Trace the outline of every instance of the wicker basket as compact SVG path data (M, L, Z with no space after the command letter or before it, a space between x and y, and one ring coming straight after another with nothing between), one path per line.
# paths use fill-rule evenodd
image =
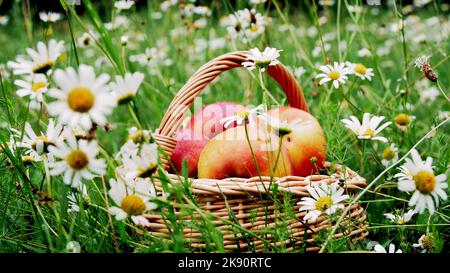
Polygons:
M307 212L300 212L297 203L304 197L309 195L305 187L313 182L337 183L339 180L348 192L366 186L366 181L355 172L343 166L326 163L325 165L326 174L317 174L306 177L290 176L279 178L262 177L244 178L229 178L221 180L211 179L192 179L191 191L196 197L196 201L202 211L206 211L217 217L213 222L222 233L225 251L265 251L275 248L290 252L302 249L308 251L319 251L316 238L321 230L328 229L332 226L324 215L313 222L304 223L302 220ZM180 90L170 105L156 133L155 138L158 143L170 156L177 142L174 137L181 127L183 116L203 89L224 71L237 67L242 67L241 63L245 61L247 52L241 51L223 55L212 60L201 67ZM301 89L290 72L281 64L268 67L268 74L277 81L285 93L290 106L309 111ZM365 211L360 205L354 205L348 217L343 223L341 231L337 233L335 237L349 236L354 240L360 240L367 236ZM152 235L167 237L170 229L161 215L156 213L145 215L151 223L147 231ZM201 233L186 225L183 230L187 242L194 251L204 251L206 246L205 241ZM200 216L196 213L189 215L183 215L177 210L176 214L180 221L189 222ZM275 238L273 231L282 227L289 234L288 238ZM182 178L177 175L168 173L168 177L175 183L181 183ZM162 158L163 166L169 171L169 164L167 158ZM162 183L156 179L155 184L157 190L162 191ZM275 188L277 192L276 200L269 198L267 194L273 195ZM241 228L250 232L236 232L236 223ZM290 204L280 207L279 203ZM232 219L235 223L230 225Z

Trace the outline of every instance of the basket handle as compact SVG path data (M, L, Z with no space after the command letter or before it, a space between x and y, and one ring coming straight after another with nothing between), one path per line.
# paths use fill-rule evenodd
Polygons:
M161 136L171 138L177 132L181 125L184 113L190 108L196 98L208 84L209 84L223 72L236 67L241 67L243 62L247 61L246 55L250 52L247 51L237 51L220 56L212 60L205 64L197 70L180 90L175 97L168 108L160 124L157 134ZM309 109L302 91L291 72L281 63L274 66L269 66L267 70L268 74L277 81L285 93L290 106L309 112Z

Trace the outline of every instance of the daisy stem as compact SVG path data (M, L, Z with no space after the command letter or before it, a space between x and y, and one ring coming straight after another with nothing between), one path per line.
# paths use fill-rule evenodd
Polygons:
M48 165L47 162L48 159L45 156L45 160L43 161L44 165L45 177L46 184L48 195L50 196L52 195L51 178L49 171Z
M436 83L437 86L439 90L446 99L449 103L450 102L450 98L446 95L445 91L443 90L439 81L439 79Z
M247 142L249 146L250 152L251 152L254 163L259 177L262 182L262 176L259 167L257 163L256 157L251 144L249 136L247 122L246 124L247 119L245 120L244 121L244 128ZM266 188L265 190L267 191Z
M138 118L134 108L131 104L131 103L132 102L128 103L128 109L134 121L140 130L144 129L143 128L141 123Z
M360 161L360 170L361 174L364 174L364 169L365 163L364 165L365 159L365 153L366 145L366 141L362 140L361 154Z
M123 66L125 69L126 70L127 70L126 57L125 59L126 53L125 55L126 47L127 46L122 46L121 55L121 60L123 64Z
M75 58L78 67L80 63L79 60L79 59L77 47L75 42L75 38L74 38L72 26L70 13L68 9L65 9L66 17L67 15L67 20L71 36L72 47L73 47Z
M358 80L359 79L355 77L355 78L345 94L348 95L352 92L355 85Z
M282 148L282 144L283 136L281 136L279 137L278 150L277 155L273 169L271 175L271 181L272 181L275 174L275 171L277 167L281 152Z
M268 104L268 100L267 95L268 91L266 87L265 86L263 78L263 73L260 68L259 70L258 68L259 75L259 79L261 86L263 89L263 102L266 106L267 108Z
M418 141L411 148L405 155L396 162L395 162L383 171L370 183L350 202L346 208L342 213L340 217L334 226L331 232L318 253L323 253L328 245L328 244L337 230L340 224L348 213L353 205L367 192L389 171L395 167L401 162L418 146L433 133L433 131L444 125L444 124L450 120L448 117L447 119L438 124L434 129L432 129L426 134Z
M364 111L362 110L357 106L353 103L347 95L347 94L344 93L341 87L337 89L340 91L340 92L343 98L354 108L358 111L362 113L364 113Z
M115 232L112 217L110 212L109 214L109 209L110 207L108 199L107 189L104 176L101 177L101 178L103 189L105 204L108 211L108 220L111 230L114 242L115 249L116 253L119 253L118 244Z
M338 46L339 60L340 64L342 61L342 57L341 42L340 24L341 6L342 1L338 1L337 6L337 30L336 28L337 34L337 40Z

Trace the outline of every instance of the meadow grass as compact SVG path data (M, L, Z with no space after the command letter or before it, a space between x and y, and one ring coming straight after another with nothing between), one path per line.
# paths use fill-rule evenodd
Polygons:
M327 140L327 161L344 164L366 178L371 185L357 201L366 208L369 236L363 242L352 242L351 238L330 239L329 229L316 235L316 240L324 252L368 251L367 242L376 241L385 246L392 242L404 252L419 252L412 245L425 233L433 234L436 252L449 252L450 203L443 200L434 214L424 213L415 215L412 221L402 225L389 222L383 214L398 211L407 212L410 195L397 189L396 168L387 169L381 162L384 149L392 143L396 144L400 158L409 152L415 144L423 157L432 156L436 174L447 173L450 159L448 118L449 102L441 93L431 103L420 100L421 91L437 84L428 81L414 65L416 57L430 55L430 63L439 77L438 83L444 94L449 88L449 14L440 1L434 1L422 8L415 8L410 14L396 1L389 7L368 6L362 1L340 1L333 7L320 7L307 1L297 7L287 1L255 6L258 11L273 18L262 35L248 42L228 38L227 30L219 24L219 18L249 5L239 0L234 6L228 1L213 1L207 26L196 29L189 28L195 19L180 16L180 9L175 6L162 13L162 18L155 20L155 12L160 10L159 1L148 1L148 7L139 10L123 11L130 22L127 28L107 30L103 24L120 15L111 4L84 0L85 13L77 15L73 6L65 5L65 19L50 25L31 19L25 0L12 6L9 25L0 27L0 63L5 64L38 42L52 38L65 41L66 53L57 65L58 69L83 64L94 65L98 74L120 75L127 71L139 71L145 74L144 82L130 107L118 106L108 118L111 130L98 129L96 137L108 164L107 175L85 182L89 190L87 198L63 183L61 177L50 177L43 163L25 164L21 159L24 150L8 150L7 145L13 127L22 133L26 120L35 128L45 128L49 117L45 111L30 109L27 99L16 97L15 75L0 67L1 82L0 113L2 153L0 167L0 252L65 252L69 241L78 241L83 252L192 252L183 233L183 225L204 234L207 252L224 252L222 235L214 225L214 216L199 210L186 178L182 184L173 186L160 167L156 175L177 202L158 200L159 211L171 229L168 238L152 236L130 221L115 221L108 211L108 179L114 177L114 170L117 165L114 156L126 140L128 127L136 126L153 131L157 128L175 94L200 66L217 56L232 51L268 46L282 49L280 61L292 69L302 66L306 72L297 77L313 114L321 124ZM257 75L242 68L223 73L215 82L206 88L198 99L204 104L220 101L229 101L257 105L261 103L263 94ZM364 112L385 116L387 121L394 121L398 114L407 113L416 117L404 132L393 124L383 131L390 143L358 140L342 123L341 119L354 115L361 119ZM375 70L372 82L352 77L339 91L328 84L319 86L314 78L319 72L318 67L332 61L361 63ZM152 46L165 53L166 65L161 62L150 69L129 60L130 55L141 53ZM276 83L265 76L264 80L274 99L269 99L270 105L287 104L283 93ZM246 238L267 238L265 232L254 234L243 229L230 210L228 219L236 233ZM294 216L288 214L279 220L279 229L266 231L280 240L288 240L290 235L285 223ZM90 29L98 34L97 42L87 47L80 47L77 38ZM188 215L197 213L200 217L190 222L176 221L175 208ZM70 205L67 197L70 192L75 194L79 212L67 212ZM209 41L218 38L227 38L224 47L213 48ZM285 252L284 247L272 247L267 243L264 250L268 252ZM419 26L427 37L423 42L415 42ZM372 54L367 57L358 56L358 51L366 47ZM291 207L287 197L277 205L284 209ZM440 18L437 24L425 25L429 18ZM130 37L127 46L121 46L122 35ZM393 31L394 26L406 20L403 28ZM359 6L361 12L353 13L348 10ZM439 128L434 133L431 127L439 124ZM384 47L387 53L379 54ZM53 34L47 34L51 26Z

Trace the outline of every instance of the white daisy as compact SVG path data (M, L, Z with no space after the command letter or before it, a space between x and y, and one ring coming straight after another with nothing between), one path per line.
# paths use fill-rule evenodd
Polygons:
M235 115L227 117L221 119L220 122L224 128L228 128L231 124L241 125L248 120L249 124L253 124L255 122L254 117L254 116L258 116L263 114L266 110L266 109L264 105L260 105L252 109L247 108L239 111L237 111Z
M128 17L124 16L116 16L113 22L104 23L105 28L108 30L114 30L120 28L126 29L128 28L130 23Z
M66 253L81 253L81 247L79 243L80 242L74 241L69 241L66 245Z
M318 4L322 6L331 6L335 4L335 0L319 0Z
M390 220L390 222L402 225L410 221L413 216L417 213L415 210L409 210L407 213L403 214L396 214L388 213L384 214L385 217Z
M308 121L304 121L301 119L296 119L289 122L286 120L280 120L280 119L269 116L263 114L259 116L267 123L276 131L279 136L283 136L288 134L294 131L298 131L303 129L304 126L306 126L312 122Z
M47 23L53 23L61 19L61 14L56 12L40 12L39 15L40 20Z
M275 48L266 47L264 51L262 52L257 48L250 49L250 54L246 55L248 61L242 63L242 66L246 67L248 70L252 70L256 68L259 68L263 73L268 66L273 66L279 64L279 61L276 59L280 56L279 52L283 51Z
M265 3L267 0L250 0L250 3L256 5Z
M363 80L368 79L370 82L374 75L373 70L372 68L368 68L362 64L360 63L350 63L348 66L350 72L354 74Z
M122 154L123 169L118 169L120 173L124 174L125 178L145 178L149 177L156 171L158 164L158 152L156 143L143 143L139 148L137 154Z
M424 234L419 238L418 243L414 244L413 245L414 248L420 248L422 249L422 253L431 252L436 246L431 235L432 234Z
M319 83L321 85L327 82L332 81L333 85L336 89L339 88L339 84L344 84L348 77L345 75L351 73L344 63L338 64L340 63L334 62L334 66L328 65L324 65L319 67L319 68L323 73L317 75L316 78L322 78Z
M126 46L127 46L129 39L130 38L126 35L122 35L120 39L120 41L121 45L125 47Z
M376 253L402 253L402 250L400 249L395 250L395 245L391 243L389 246L388 252L381 244L375 245L374 249Z
M120 179L118 180L111 179L110 182L111 189L109 191L109 195L117 206L110 207L109 212L119 221L123 220L130 216L133 222L138 225L144 226L148 226L149 224L148 220L143 215L145 212L156 209L157 205L149 200L156 197L156 191L152 183L145 179L140 179L133 181L126 180L126 182Z
M49 146L50 154L57 160L49 162L50 174L53 176L63 174L63 180L65 184L70 185L75 188L79 188L81 185L82 179L90 180L97 176L103 176L106 172L106 164L104 159L98 159L96 158L99 152L99 148L97 143L95 140L88 142L87 140L81 139L77 140L76 138L70 130L65 130L64 135L66 140L59 140L56 144L56 146Z
M371 55L371 54L370 50L366 48L363 48L357 51L357 56L360 57L370 57Z
M234 39L239 39L246 43L249 41L254 39L263 33L266 27L269 23L271 19L270 18L259 13L254 9L242 9L244 10L239 10L234 13L228 16L221 18L220 22L222 26L226 27L229 35Z
M116 99L118 104L125 104L131 100L138 90L144 78L144 73L136 72L132 74L127 72L124 77L116 76L115 82L111 83L110 86L112 93Z
M121 1L117 1L114 3L114 7L120 11L123 10L129 10L135 3L134 1L130 0L119 0Z
M68 125L73 128L78 125L82 128L88 130L92 127L93 122L100 126L106 125L107 121L106 116L111 113L115 105L115 100L111 95L107 83L109 77L106 73L96 77L93 67L81 64L78 69L78 72L70 66L65 71L61 70L56 70L54 74L54 80L59 89L49 89L49 95L58 100L48 104L48 110L50 115L59 117L59 122Z
M77 42L78 46L83 48L86 47L87 47L94 43L96 39L98 39L97 35L94 32L90 31L89 32L85 32L78 38Z
M398 161L398 148L393 143L386 147L382 154L383 159L382 159L381 163L386 167Z
M156 48L146 48L143 54L131 55L129 59L133 62L136 62L142 65L149 65L157 63L159 61L164 58L164 54Z
M419 99L421 103L427 103L434 102L439 95L440 95L440 91L435 87L430 87L420 92L420 99Z
M54 145L60 140L60 136L63 128L60 124L55 125L54 119L50 119L48 124L47 129L45 134L41 132L38 136L31 127L31 126L27 121L24 128L25 132L22 140L18 143L18 147L26 148L35 152L39 155L47 154L49 151L49 146Z
M349 198L349 195L343 195L344 189L338 186L338 183L333 183L329 185L322 183L321 185L317 185L313 187L307 185L306 188L312 197L303 197L301 202L297 204L302 206L298 209L301 211L308 211L308 213L304 216L303 220L307 221L310 220L314 222L318 217L324 213L328 215L332 215L339 209L343 209L344 205L339 203Z
M395 175L394 177L399 179L398 188L401 191L410 192L414 191L414 192L409 202L409 206L415 206L415 210L419 213L423 213L427 207L431 215L435 210L435 205L439 206L439 199L446 200L448 199L447 193L443 190L448 187L446 180L447 178L445 174L442 174L435 176L432 165L433 158L427 157L426 161L422 160L417 150L413 149L411 153L411 159L409 158L405 159L406 162L399 168L401 172Z
M350 119L344 119L340 120L345 124L345 126L355 133L359 139L364 139L377 140L387 142L387 139L378 135L381 131L391 124L393 122L387 122L379 126L381 122L385 117L383 116L373 116L372 118L370 113L364 113L362 123L354 116L351 116Z
M6 26L4 25L8 24L9 20L9 16L7 15L0 15L0 26Z
M127 157L129 158L135 156L138 154L140 145L144 143L149 143L149 142L151 138L151 132L147 130L140 130L135 127L132 127L128 129L128 135L126 143L121 147L119 152L117 153L115 158L118 159L123 157Z
M40 104L45 102L44 95L47 91L48 84L46 76L43 74L35 74L31 75L28 75L25 80L14 80L14 84L20 88L16 91L16 95L20 97L25 97L29 96L30 100L30 107L35 108L39 108Z
M13 61L8 62L8 66L14 70L14 75L21 74L46 73L52 68L57 59L61 54L64 50L64 41L57 41L53 39L48 41L48 45L46 45L42 42L37 42L37 51L30 48L25 49L31 59L27 59L20 57L17 58L15 62Z

